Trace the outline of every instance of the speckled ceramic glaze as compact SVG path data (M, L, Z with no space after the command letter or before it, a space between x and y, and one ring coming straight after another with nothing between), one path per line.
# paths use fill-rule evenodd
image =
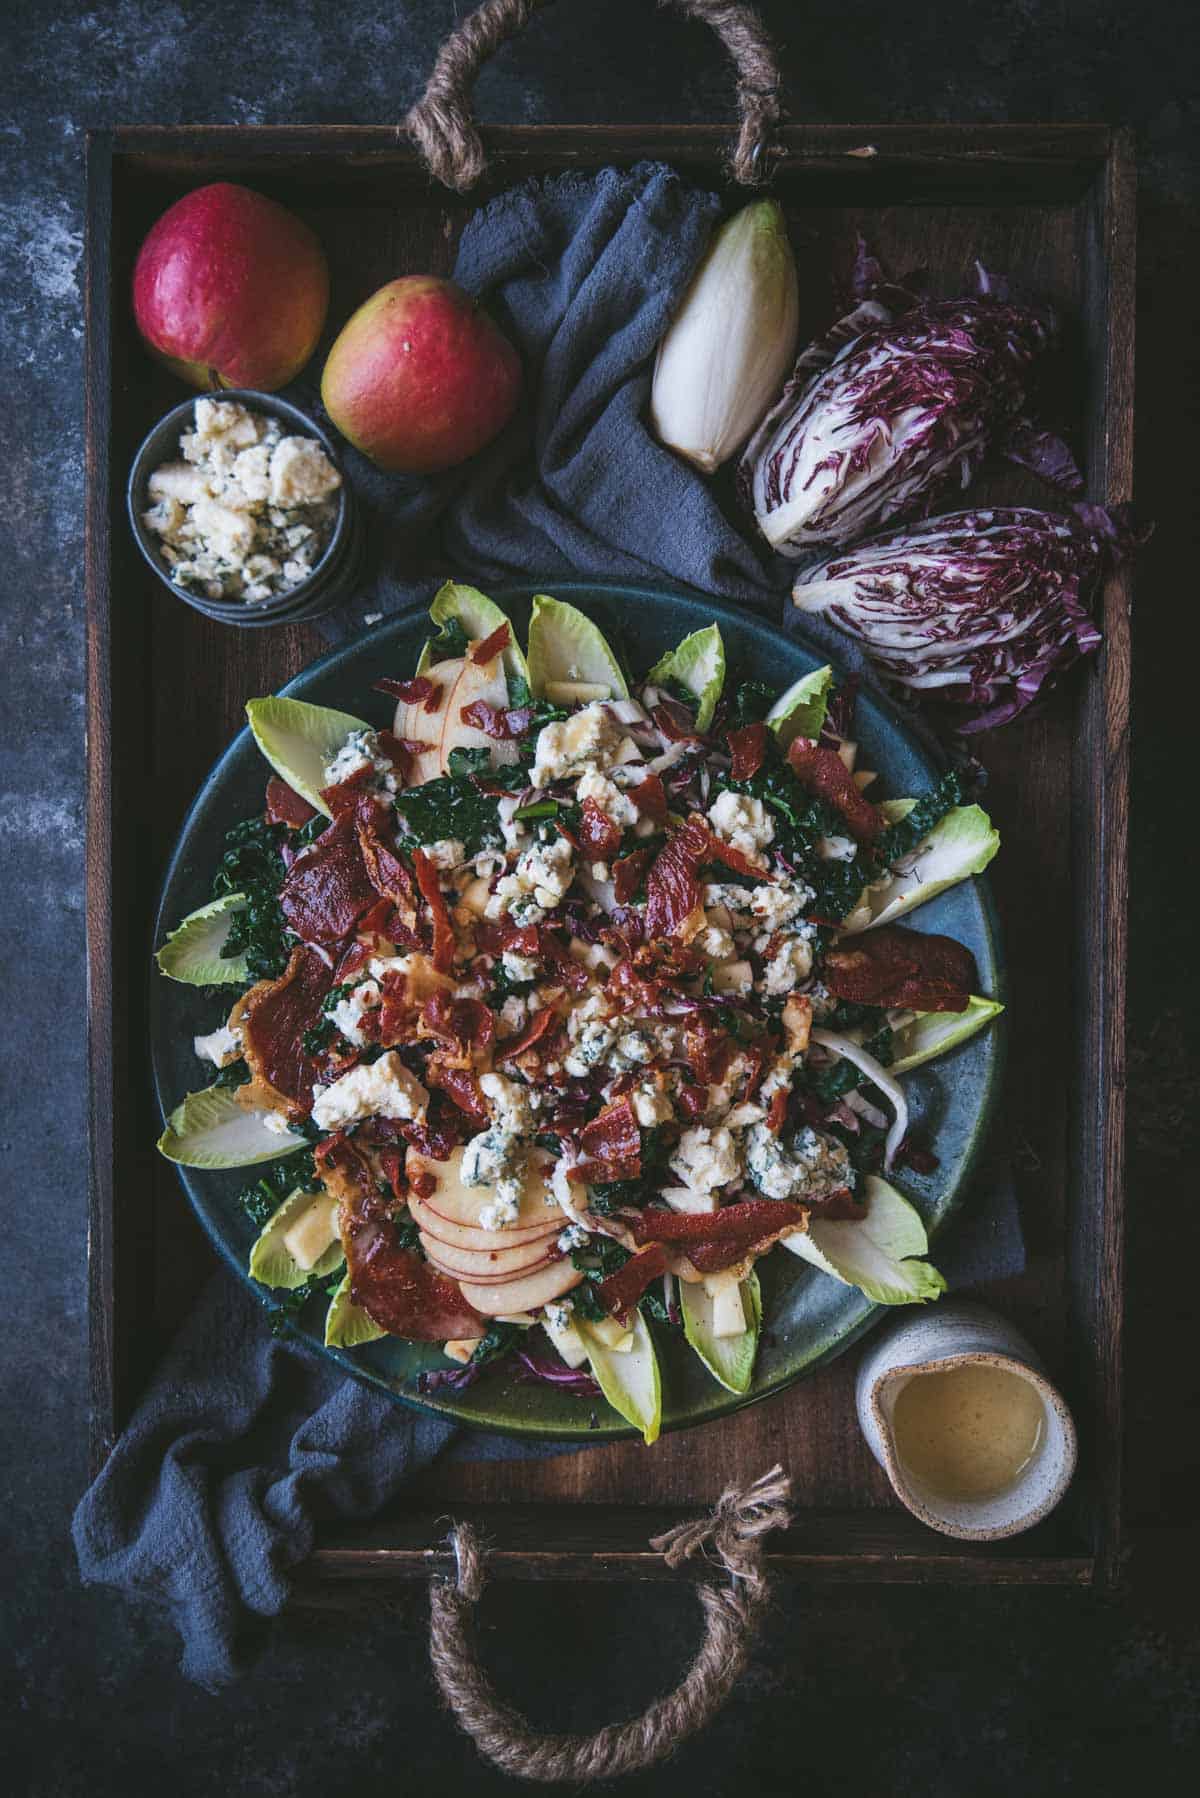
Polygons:
M1015 1535L1037 1523L1059 1503L1073 1476L1077 1454L1075 1426L1064 1400L1046 1376L1034 1349L1010 1323L984 1306L958 1300L900 1318L865 1354L857 1375L856 1394L859 1421L872 1452L883 1467L900 1501L930 1528L961 1539L992 1540ZM897 1454L891 1422L902 1388L922 1373L973 1364L992 1365L1020 1375L1034 1388L1043 1403L1044 1438L1031 1463L1012 1487L997 1495L970 1500L950 1500L927 1487L907 1469Z
M664 1430L705 1422L779 1390L844 1350L884 1314L861 1294L783 1253L761 1261L765 1321L750 1393L734 1396L713 1382L679 1335L656 1329L664 1398ZM593 1406L551 1386L526 1384L501 1368L465 1391L418 1395L417 1378L425 1367L445 1365L436 1347L386 1339L353 1351L323 1348L321 1301L312 1302L289 1333L395 1399L517 1435L601 1440L635 1433L603 1404ZM590 614L635 669L645 669L687 634L717 620L724 636L731 680L753 678L784 688L828 659L759 617L707 599L643 587L553 582L546 589ZM914 1128L935 1145L940 1165L931 1173L904 1172L903 1185L934 1237L964 1195L1001 1082L1004 1019L905 1080ZM156 945L180 918L207 899L226 829L261 810L266 766L246 730L217 764L193 805L167 872L156 928ZM423 610L390 620L308 668L282 691L299 698L348 711L378 726L391 723L391 706L370 687L381 676L411 673L429 628ZM148 1029L155 1082L164 1116L202 1080L191 1046L193 1036L221 1023L229 1006L221 996L154 977ZM913 928L953 935L975 955L982 994L1005 999L996 917L986 881L971 878L914 913ZM939 772L890 707L866 694L859 699L856 729L865 765L882 770L881 797L925 791ZM236 1199L253 1174L179 1169L180 1178L211 1241L242 1278L255 1232ZM492 593L524 637L534 585ZM270 1309L271 1295L254 1287Z

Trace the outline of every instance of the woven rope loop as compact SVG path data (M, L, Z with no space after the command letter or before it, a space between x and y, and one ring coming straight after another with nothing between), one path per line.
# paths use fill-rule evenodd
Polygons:
M484 1587L486 1552L471 1525L456 1525L451 1534L458 1570L453 1582L435 1581L431 1587L431 1659L442 1698L483 1755L505 1772L531 1781L593 1783L644 1768L668 1756L682 1741L705 1726L725 1702L744 1669L769 1600L769 1582L762 1560L762 1538L789 1522L789 1481L778 1465L745 1488L727 1488L709 1515L678 1525L650 1542L672 1569L696 1554L710 1554L728 1577L728 1586L698 1586L705 1630L699 1651L681 1683L638 1717L587 1736L538 1733L496 1695L475 1654L471 1629L472 1614Z
M471 92L481 67L502 44L525 28L533 12L552 0L486 0L443 41L422 97L408 114L404 125L434 179L455 191L466 192L479 181L487 162L471 109ZM733 178L741 185L756 185L768 177L768 139L781 118L780 73L772 44L754 7L741 0L658 0L710 26L720 38L736 68L739 129L729 157Z

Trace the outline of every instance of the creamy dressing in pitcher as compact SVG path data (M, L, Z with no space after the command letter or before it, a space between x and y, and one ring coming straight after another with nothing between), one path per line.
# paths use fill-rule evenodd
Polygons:
M909 1475L935 1493L951 1499L976 1499L1000 1494L1013 1486L1030 1464L1041 1446L1045 1431L1044 1402L1035 1387L1019 1374L981 1361L917 1374L903 1386L895 1401L891 1425L897 1453Z

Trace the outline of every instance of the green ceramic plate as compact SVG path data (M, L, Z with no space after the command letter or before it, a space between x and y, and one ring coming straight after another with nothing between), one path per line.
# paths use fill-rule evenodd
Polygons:
M764 1295L764 1330L755 1378L747 1395L731 1395L711 1381L680 1337L657 1329L664 1393L664 1429L704 1423L775 1392L842 1351L884 1314L857 1293L780 1252L759 1263ZM611 1439L635 1434L606 1407L494 1371L464 1393L417 1397L416 1376L426 1366L446 1365L435 1349L385 1340L351 1352L322 1347L323 1301L316 1300L290 1328L301 1342L397 1400L483 1427L523 1436ZM718 620L724 636L732 678L759 678L783 688L826 660L759 618L713 601L640 586L551 582L548 589L590 613L634 670L644 670L688 633ZM938 1171L924 1178L906 1171L902 1184L935 1235L964 1195L1000 1085L1003 1034L994 1028L907 1079L914 1122L939 1154ZM166 875L156 928L156 946L180 918L205 901L228 825L260 810L267 768L245 729L215 766L189 813ZM312 665L283 690L288 694L390 724L390 702L369 690L377 677L410 673L428 629L423 611L379 627ZM167 981L153 974L149 1040L154 1077L164 1118L184 1093L202 1084L190 1042L225 1019L220 996ZM975 952L983 994L1005 997L995 911L985 880L974 879L932 901L914 917L915 928L949 933ZM938 772L888 706L864 697L857 710L865 765L882 770L882 796L924 791ZM235 1197L248 1175L177 1170L193 1206L214 1245L242 1278L255 1232ZM533 586L495 593L524 638Z

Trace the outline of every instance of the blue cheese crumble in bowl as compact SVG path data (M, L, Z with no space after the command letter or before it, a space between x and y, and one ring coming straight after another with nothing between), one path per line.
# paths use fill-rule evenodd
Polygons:
M127 493L130 521L144 558L170 589L208 617L244 625L288 621L316 615L341 600L356 570L358 541L351 494L344 481L332 442L312 419L279 396L229 390L188 401L165 416L144 441L133 464Z

